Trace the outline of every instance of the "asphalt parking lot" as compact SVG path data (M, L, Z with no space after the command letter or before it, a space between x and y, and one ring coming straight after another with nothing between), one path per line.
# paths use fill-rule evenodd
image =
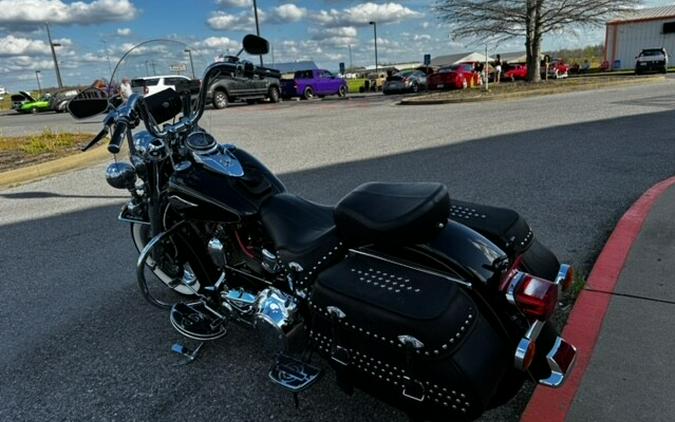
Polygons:
M0 360L1 392L0 420L154 420L405 421L404 416L359 392L350 400L333 385L330 374L300 398L300 409L294 409L292 397L266 380L270 362L250 333L237 329L207 349L200 360L188 366L174 366L178 359L168 349L179 337L172 329L165 314L144 303L136 289L134 273L135 254L126 226L114 220L125 195L106 186L101 165L0 192L0 265L5 276L0 288L0 321L4 350ZM379 96L341 100L239 106L206 112L201 124L224 142L234 143L254 154L280 176L289 189L317 202L332 203L359 184L371 180L400 181L439 181L448 185L451 197L518 209L526 218L539 238L561 257L587 272L619 217L644 190L675 173L675 81L660 84L500 102L419 107L394 106L395 98ZM98 131L97 121L75 122L65 115L0 116L0 129L4 135L48 126L60 130ZM484 421L515 421L527 400L526 392L507 405L484 416Z

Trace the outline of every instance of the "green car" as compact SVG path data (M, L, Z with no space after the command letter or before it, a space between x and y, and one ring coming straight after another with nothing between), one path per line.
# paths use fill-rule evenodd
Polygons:
M11 96L13 109L20 113L33 113L45 111L49 111L51 109L49 96L45 96L36 101L27 91L20 91L19 93Z

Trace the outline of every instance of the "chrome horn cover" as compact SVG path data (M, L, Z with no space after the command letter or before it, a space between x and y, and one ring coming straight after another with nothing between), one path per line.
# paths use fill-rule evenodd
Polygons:
M134 189L136 180L136 174L135 169L131 164L124 162L117 162L109 165L106 169L105 175L107 183L112 187L118 189Z

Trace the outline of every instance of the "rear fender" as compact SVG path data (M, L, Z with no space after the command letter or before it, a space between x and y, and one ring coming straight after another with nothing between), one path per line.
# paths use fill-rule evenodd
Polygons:
M497 287L505 270L508 270L508 258L506 253L485 237L464 225L449 220L446 226L433 240L422 247L444 261L464 278L482 286Z

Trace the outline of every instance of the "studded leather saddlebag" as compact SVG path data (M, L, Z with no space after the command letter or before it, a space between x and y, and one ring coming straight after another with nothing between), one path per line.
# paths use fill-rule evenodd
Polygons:
M345 260L321 273L313 289L310 306L314 316L310 324L310 338L315 348L327 357L336 371L338 382L346 389L359 388L403 410L415 420L467 420L475 418L487 408L500 380L511 365L511 355L504 341L482 315L466 287L448 277L412 268L377 258L354 253Z

